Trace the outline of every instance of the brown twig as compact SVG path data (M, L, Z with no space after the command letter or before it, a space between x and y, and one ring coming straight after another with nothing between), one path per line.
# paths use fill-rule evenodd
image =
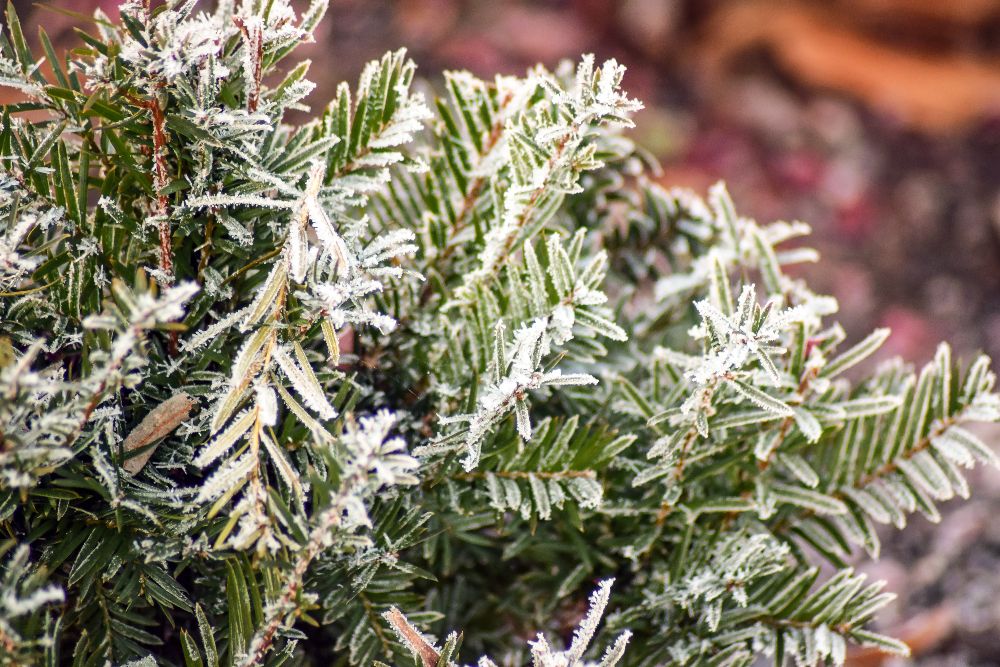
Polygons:
M465 195L462 205L455 218L452 236L452 240L465 229L479 199L481 193L488 180L487 175L482 175L475 178ZM514 96L509 92L499 104L498 119L493 125L481 152L481 156L489 155L501 138L505 122L504 112ZM449 258L463 244L451 241L447 243L439 256L434 261L438 266ZM434 290L428 281L421 295L421 305L425 305L432 295Z
M239 667L252 667L261 663L269 651L277 633L284 623L286 615L295 608L294 601L303 585L306 573L313 560L326 548L330 533L340 526L345 506L350 495L355 488L362 484L367 474L368 466L366 465L343 482L339 493L319 516L306 544L298 552L298 559L284 586L282 593L269 607L269 615L262 627L258 629L250 645L249 651L239 663Z
M933 440L939 437L950 427L961 422L963 415L960 413L941 420L939 425L907 451L891 461L885 463L847 487L842 488L863 489L876 481L888 476L898 470L901 461L907 461L930 448ZM796 525L796 520L806 520L817 513L813 510L807 510L800 515L786 518L775 524L772 529L772 533L777 533ZM841 490L837 490L829 495L838 500L847 500L847 494Z
M762 472L768 469L772 463L774 455L787 436L792 426L795 422L795 417L792 415L784 418L779 428L779 433L773 446L767 453L767 458L758 462L758 468ZM791 405L799 405L805 400L807 392L809 391L812 380L819 376L819 367L814 367L805 371L800 379L797 391L799 398L796 403L790 402ZM812 346L811 340L807 348L807 355Z
M162 192L170 182L166 154L168 141L165 126L165 117L163 109L160 105L154 88L149 99L144 100L127 93L124 96L135 105L150 112L153 126L153 182L155 194L154 205L154 215L158 220L159 250L159 269L163 272L168 285L173 283L173 268L172 243L169 216L169 203L168 196ZM178 349L178 332L170 332L168 350L171 356L176 356Z
M212 242L212 236L214 229L214 220L210 217L205 226L204 235L204 243L199 249L200 251L199 262L197 270L197 278L199 282L203 282L204 278L204 273L208 265L211 254Z
M240 16L234 16L233 21L240 30L244 39L247 48L252 57L250 61L250 71L245 73L250 79L250 87L247 99L247 110L252 113L256 111L259 105L260 90L262 74L263 46L262 28L259 23L248 25Z
M169 175L166 160L167 138L165 128L165 117L163 111L155 97L143 103L151 113L153 121L153 130L154 188L156 192L156 214L159 218L160 268L172 283L173 270L172 247L167 195L162 192L169 183Z
M514 246L522 231L527 227L538 202L544 194L550 190L550 183L547 177L546 180L533 191L514 228L508 231L501 254L484 269L491 275L495 274L505 263L514 250ZM551 177L551 171L562 157L570 138L572 134L581 130L580 126L573 126L573 132L568 133L556 144L554 154L549 159L546 166Z
M440 658L438 651L431 645L424 638L409 622L406 618L395 606L383 615L387 620L412 649L418 654L424 667L436 667Z
M3 649L7 656L13 656L15 651L17 648L17 644L14 639L5 633L1 627L0 630L0 648ZM12 667L22 667L24 663L22 663L15 658L9 657L10 662L8 664Z

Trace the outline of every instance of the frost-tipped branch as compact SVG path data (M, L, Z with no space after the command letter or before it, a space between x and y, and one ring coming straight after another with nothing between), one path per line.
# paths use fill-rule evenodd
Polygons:
M588 610L574 631L571 646L564 651L556 651L540 632L537 639L529 642L533 667L583 667L592 663L584 661L583 657L593 640L610 598L610 594L614 579L608 579L600 582L590 597ZM396 632L401 641L419 657L424 667L435 667L441 659L441 651L432 645L407 619L398 609L392 608L383 615ZM623 658L631 633L625 630L608 649L597 666L601 667L614 667ZM495 667L496 663L488 657L482 656L477 663L481 667ZM448 667L459 667L449 659L446 663ZM449 644L455 644L455 636L449 636Z
M374 493L384 486L414 484L418 480L410 473L418 465L402 451L406 449L401 439L387 437L396 417L386 412L370 417L362 418L360 424L348 423L341 442L350 457L345 463L344 476L339 487L329 500L326 507L317 514L307 542L298 549L294 566L286 577L280 595L268 604L264 622L255 632L246 654L239 662L240 667L248 667L261 663L272 646L275 634L297 608L296 600L302 593L304 578L312 562L323 552L335 544L337 532L355 530L370 524L364 505L366 495Z

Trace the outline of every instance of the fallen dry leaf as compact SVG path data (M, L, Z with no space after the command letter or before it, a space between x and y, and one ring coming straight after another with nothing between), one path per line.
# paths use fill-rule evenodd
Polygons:
M750 0L721 7L708 22L701 60L710 79L719 79L733 62L753 48L765 47L788 73L808 86L836 90L860 99L867 104L916 128L933 132L959 131L991 112L1000 111L1000 63L958 54L933 54L894 48L852 28L850 21L839 14L795 4L779 5L763 0Z

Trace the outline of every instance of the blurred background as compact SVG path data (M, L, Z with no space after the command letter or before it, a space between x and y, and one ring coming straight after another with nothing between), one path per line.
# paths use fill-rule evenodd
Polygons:
M842 322L853 340L877 326L890 326L894 333L884 351L922 363L930 359L937 341L947 338L966 359L979 349L1000 358L1000 0L335 0L306 55L314 61L310 77L319 84L310 101L319 110L341 80L355 81L365 61L405 45L431 83L442 69L468 69L477 74L520 73L537 61L550 66L588 51L626 63L625 89L646 103L632 136L662 159L664 186L687 186L702 192L715 180L726 179L740 212L760 220L801 219L813 225L823 263L803 271L816 289L839 298ZM951 506L939 528L916 516L904 532L886 531L883 560L863 568L901 594L897 606L883 618L883 629L910 642L918 665L1000 665L1000 520L1000 472L988 471L975 477L973 501ZM61 44L70 44L77 19L17 0L26 27L41 23ZM58 0L47 5L89 13L98 5L114 16L116 0ZM904 664L862 652L851 656L854 666Z

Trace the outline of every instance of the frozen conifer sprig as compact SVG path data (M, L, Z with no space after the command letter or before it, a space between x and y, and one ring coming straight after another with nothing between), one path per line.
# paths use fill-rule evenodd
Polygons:
M569 647L563 651L555 651L543 634L539 633L534 641L530 642L532 667L582 667L593 664L599 667L613 667L619 663L624 655L631 633L624 631L606 651L599 663L584 662L583 657L594 637L609 600L614 579L602 581L590 597L589 608L575 630ZM383 615L391 625L401 640L419 659L423 667L434 667L441 665L457 667L458 663L451 660L451 656L457 652L461 639L455 632L449 635L443 649L439 650L424 637L395 607ZM476 664L480 667L496 667L497 663L483 655Z
M0 526L0 664L161 665L459 665L459 652L483 665L748 665L763 653L779 664L841 664L852 642L905 653L906 647L870 627L892 594L847 567L858 548L879 555L878 522L902 527L914 511L938 521L937 502L969 493L963 469L997 459L973 423L1000 420L1000 401L986 356L961 365L946 345L919 371L897 360L868 363L889 334L881 329L851 345L835 321L836 302L788 275L787 265L819 259L813 250L785 243L809 233L803 222L762 224L740 216L721 183L702 197L653 184L656 167L621 134L641 105L622 90L624 67L592 59L485 81L467 72L446 72L432 101L413 89L414 65L400 50L371 63L309 122L291 124L287 111L309 111L309 63L288 61L326 12L323 0L297 11L286 1L127 3L115 22L102 13L66 58L41 33L34 54L12 9L0 45L0 83L23 97L0 112Z

